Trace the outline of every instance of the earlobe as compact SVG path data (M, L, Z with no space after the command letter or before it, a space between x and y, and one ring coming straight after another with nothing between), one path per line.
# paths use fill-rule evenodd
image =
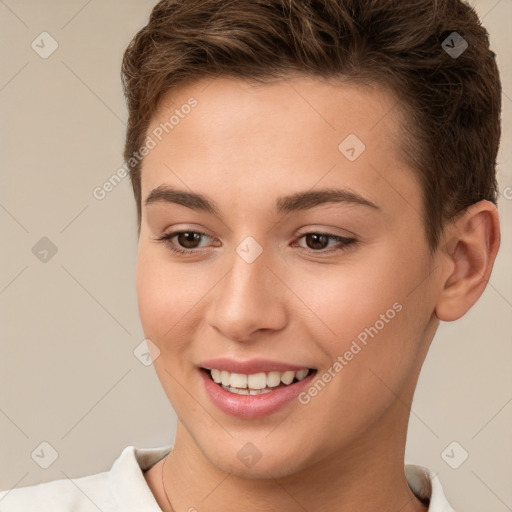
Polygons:
M449 239L444 248L446 260L447 274L435 308L435 314L441 321L453 321L461 317L469 310L482 294L490 277L500 242L499 218L496 206L489 201L483 200L469 207L463 214L446 229L445 237Z

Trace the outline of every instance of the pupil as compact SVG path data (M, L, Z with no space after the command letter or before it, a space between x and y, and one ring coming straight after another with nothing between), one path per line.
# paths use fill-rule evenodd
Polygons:
M180 244L187 248L192 248L187 244L192 241L192 247L196 247L193 244L195 238L196 242L200 235L198 233L186 232L185 232L178 235L178 240ZM185 242L183 245L181 237L185 237Z
M318 234L309 234L311 235L307 235L307 240L310 241L313 239L313 248L320 249L324 248L325 246L325 242L327 242L327 237L326 235ZM320 240L320 243L317 242Z

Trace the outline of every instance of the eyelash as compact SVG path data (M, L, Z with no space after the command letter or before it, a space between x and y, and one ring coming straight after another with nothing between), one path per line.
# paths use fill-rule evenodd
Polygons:
M328 239L343 243L343 247L336 249L336 248L316 250L301 248L311 255L317 255L330 254L334 252L342 252L346 250L357 242L356 238L344 237L322 232L313 231L302 234L297 240L297 241L308 235L314 234L327 237ZM155 239L155 241L164 243L169 250L177 254L185 256L192 256L198 253L199 249L186 249L178 247L172 244L171 239L180 234L190 233L197 234L210 238L206 233L189 230L182 230L165 234Z

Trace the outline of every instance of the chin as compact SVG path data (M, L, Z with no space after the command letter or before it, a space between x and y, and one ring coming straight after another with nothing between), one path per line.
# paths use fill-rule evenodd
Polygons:
M282 454L262 455L260 459L253 462L249 462L245 463L241 462L237 455L231 456L224 451L205 454L212 465L214 465L218 470L236 477L250 480L255 479L271 479L287 477L299 471L301 465L299 461L287 454ZM293 465L290 464L293 459Z
M271 439L271 437L260 436L244 436L248 441L239 438L219 439L212 438L205 431L204 435L194 436L196 445L203 456L219 471L244 479L267 479L284 478L304 470L322 459L323 451L316 447L308 445L307 437L303 440L298 439L292 440L288 435L288 443L279 438ZM264 434L268 436L268 431Z

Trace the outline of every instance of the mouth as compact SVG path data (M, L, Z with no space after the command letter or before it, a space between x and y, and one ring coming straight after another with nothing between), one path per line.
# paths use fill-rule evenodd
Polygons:
M316 373L317 369L303 368L298 370L276 371L261 372L248 374L231 372L220 368L205 368L201 367L200 370L212 381L225 391L233 394L242 395L260 395L274 392L280 389L290 387L306 378L311 376Z

